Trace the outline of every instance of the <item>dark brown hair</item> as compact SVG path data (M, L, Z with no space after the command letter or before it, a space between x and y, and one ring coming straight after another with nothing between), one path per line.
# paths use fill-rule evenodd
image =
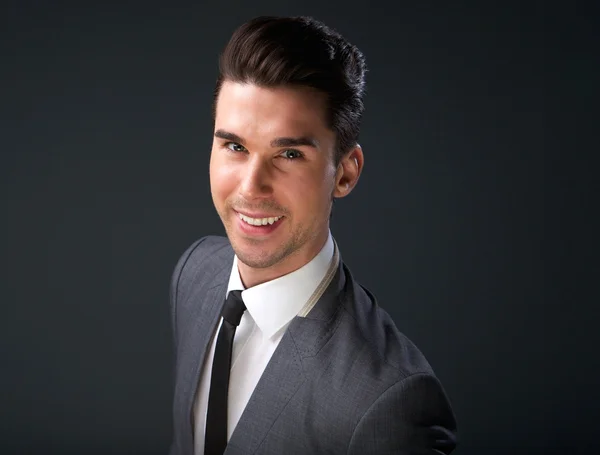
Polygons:
M262 16L245 23L236 30L220 56L219 63L219 76L216 85L213 108L214 116L218 95L223 81L250 83L265 87L294 85L310 87L326 94L328 127L336 133L336 147L335 160L336 166L342 157L357 143L362 115L364 110L363 100L366 66L363 54L339 34L311 17L290 17L286 18Z

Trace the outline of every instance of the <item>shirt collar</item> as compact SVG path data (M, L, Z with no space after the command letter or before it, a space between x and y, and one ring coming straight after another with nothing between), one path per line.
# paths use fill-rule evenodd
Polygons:
M288 274L245 290L238 269L238 259L235 255L227 290L227 294L232 290L242 290L242 298L250 314L265 337L270 338L291 321L301 310L313 293L327 272L334 252L334 244L330 231L327 240L320 252L309 262L300 268Z

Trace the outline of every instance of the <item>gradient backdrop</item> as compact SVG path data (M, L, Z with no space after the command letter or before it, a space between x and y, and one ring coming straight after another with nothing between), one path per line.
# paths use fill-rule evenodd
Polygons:
M370 70L361 142L367 163L356 191L335 206L332 228L344 258L359 281L373 292L401 329L421 348L444 384L458 417L461 442L457 455L491 454L594 453L598 448L598 336L589 321L566 312L573 303L556 295L545 271L547 255L562 254L563 244L545 242L544 210L560 208L560 199L547 204L544 107L549 39L543 2L492 6L485 1L462 7L453 2L423 3L304 1L286 2L122 2L121 7L92 2L11 1L1 6L0 205L0 347L0 454L166 454L171 437L171 339L168 304L169 277L179 255L199 236L224 233L209 194L208 163L212 132L210 108L219 52L236 26L255 15L312 15L338 30L365 53ZM587 10L571 6L563 14L575 13L580 34L596 38ZM570 63L573 75L584 74L585 56ZM572 55L559 46L552 51L559 59Z

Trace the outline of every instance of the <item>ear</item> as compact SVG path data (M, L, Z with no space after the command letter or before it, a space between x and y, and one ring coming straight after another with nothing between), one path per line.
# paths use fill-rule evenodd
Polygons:
M357 144L353 149L346 153L338 165L336 172L335 187L334 186L333 196L337 198L344 197L350 193L357 183L364 164L364 158L361 146Z

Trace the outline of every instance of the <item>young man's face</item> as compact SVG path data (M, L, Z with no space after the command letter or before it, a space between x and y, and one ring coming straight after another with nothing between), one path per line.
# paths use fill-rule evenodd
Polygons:
M324 96L307 88L293 87L263 88L255 85L225 81L221 88L216 107L215 128L210 164L210 177L212 198L240 264L241 275L250 270L262 274L265 281L290 272L310 261L321 249L327 239L332 198L337 195L339 186L347 187L343 180L343 167L334 165L335 133L326 126ZM244 283L248 286L258 283Z

